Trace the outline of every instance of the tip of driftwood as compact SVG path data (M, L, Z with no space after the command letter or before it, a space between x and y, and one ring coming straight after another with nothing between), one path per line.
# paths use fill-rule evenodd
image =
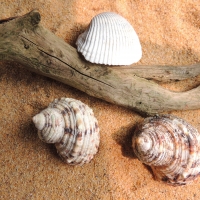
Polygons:
M36 9L33 10L26 15L29 15L31 18L31 24L34 25L38 25L41 19L41 16L38 10Z
M30 22L32 26L38 25L41 20L41 16L38 10L36 9L33 10L26 14L22 16L9 17L9 18L2 19L0 20L0 24L1 24L5 23L14 19L17 19L21 21L23 18L24 22L26 20Z

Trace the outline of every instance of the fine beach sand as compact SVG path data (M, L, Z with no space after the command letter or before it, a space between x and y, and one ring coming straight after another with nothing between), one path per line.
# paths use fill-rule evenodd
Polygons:
M133 128L142 118L138 113L89 96L73 88L51 79L28 71L18 63L6 62L0 62L0 192L0 199L5 200L52 200L56 199L63 200L92 200L101 199L126 200L130 199L137 200L152 200L156 199L163 200L200 200L200 177L189 185L178 187L173 187L154 180L151 170L135 158L131 148L131 136ZM178 66L200 62L200 5L198 1L190 0L184 2L180 0L171 0L167 1L161 0L120 0L111 1L101 0L97 1L75 0L49 0L45 1L39 0L33 2L24 0L14 2L10 0L1 0L0 5L0 19L22 15L36 8L41 12L41 24L63 39L68 43L75 47L75 42L79 34L85 30L90 21L96 14L107 11L112 11L120 14L132 24L140 39L143 51L143 57L138 64L142 65L165 64ZM81 100L92 108L100 126L101 141L98 153L89 164L82 166L68 166L60 160L53 145L46 144L39 140L36 129L32 122L32 117L47 106L52 100L61 97L69 97ZM183 118L194 126L200 131L200 109L191 111L174 111L169 113ZM185 91L197 86L200 81L200 77L184 81L164 84L163 87L176 91Z

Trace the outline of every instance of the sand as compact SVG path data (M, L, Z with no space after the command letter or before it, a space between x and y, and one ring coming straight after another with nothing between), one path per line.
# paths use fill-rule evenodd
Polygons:
M173 187L154 180L152 173L148 168L135 158L131 148L131 136L133 128L142 118L138 113L132 111L89 96L73 88L48 78L36 74L27 70L19 64L10 62L0 62L0 169L0 199L26 200L45 199L94 200L98 199L113 200L139 199L144 200L165 199L176 200L195 200L200 199L200 178L189 185L180 187ZM24 0L14 2L10 0L0 0L0 19L22 15L36 8L40 11L42 18L41 24L70 44L75 47L75 41L79 34L84 31L93 16L104 11L112 11L121 14L132 24L140 39L143 51L143 56L139 64L151 65L155 64L184 65L199 62L200 58L200 6L198 1L165 0L128 0L110 1L102 0L96 1L74 0L49 0L45 1L39 0L33 2ZM47 106L53 99L60 97L70 97L78 99L87 104L93 109L101 130L101 142L98 154L89 164L82 166L68 166L60 160L53 145L46 144L39 140L36 129L32 122L32 117ZM191 111L174 111L169 113L183 118L200 130L200 109ZM166 88L176 91L184 91L192 88L199 84L199 78L194 78L190 80L165 84L161 84Z

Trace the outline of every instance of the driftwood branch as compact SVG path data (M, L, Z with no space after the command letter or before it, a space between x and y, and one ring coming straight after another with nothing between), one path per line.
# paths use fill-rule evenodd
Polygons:
M135 110L147 114L156 114L164 111L177 110L196 109L200 108L200 86L187 92L173 92L165 89L153 82L137 76L143 76L135 72L139 69L144 72L150 66L144 66L140 67L134 66L133 68L127 67L110 67L92 64L86 61L79 55L75 49L56 36L51 32L40 25L40 15L38 11L35 10L23 16L0 21L0 60L6 60L18 62L24 65L26 68L35 72L62 82L78 89L90 95L107 101L113 103L134 109ZM160 73L164 74L168 73L168 79L181 79L196 76L200 73L199 64L191 66L179 67L166 67L164 68L159 66L153 67L156 72L161 79Z
M186 79L195 77L199 75L200 73L200 63L196 63L196 64L181 66L162 66L158 65L144 66L134 66L136 65L128 66L121 66L113 67L113 69L120 71L122 71L127 74L132 75L132 74L142 78L145 78L149 80L154 80L162 82L178 81Z

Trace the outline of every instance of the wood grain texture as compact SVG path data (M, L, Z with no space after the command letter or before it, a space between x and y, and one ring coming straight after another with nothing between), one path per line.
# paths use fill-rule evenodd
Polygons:
M138 76L144 76L133 71L134 68L126 67L110 67L92 64L86 61L79 55L75 49L48 30L39 24L41 18L39 12L36 10L33 11L21 17L1 21L0 28L0 60L6 60L18 62L24 65L26 68L35 72L62 82L78 89L90 95L118 105L125 106L141 113L151 115L166 111L196 109L200 108L200 86L187 92L173 92L163 88L157 84L144 78ZM174 79L177 80L199 75L199 63L191 67L193 72L189 73L188 66L180 68L169 66L170 67L165 66L159 74L158 77L164 72L168 74L176 74ZM152 71L158 71L159 67L146 66L140 68L144 71L147 71L147 68ZM154 78L153 74L152 77L144 77L149 79ZM168 76L168 80L173 79Z

